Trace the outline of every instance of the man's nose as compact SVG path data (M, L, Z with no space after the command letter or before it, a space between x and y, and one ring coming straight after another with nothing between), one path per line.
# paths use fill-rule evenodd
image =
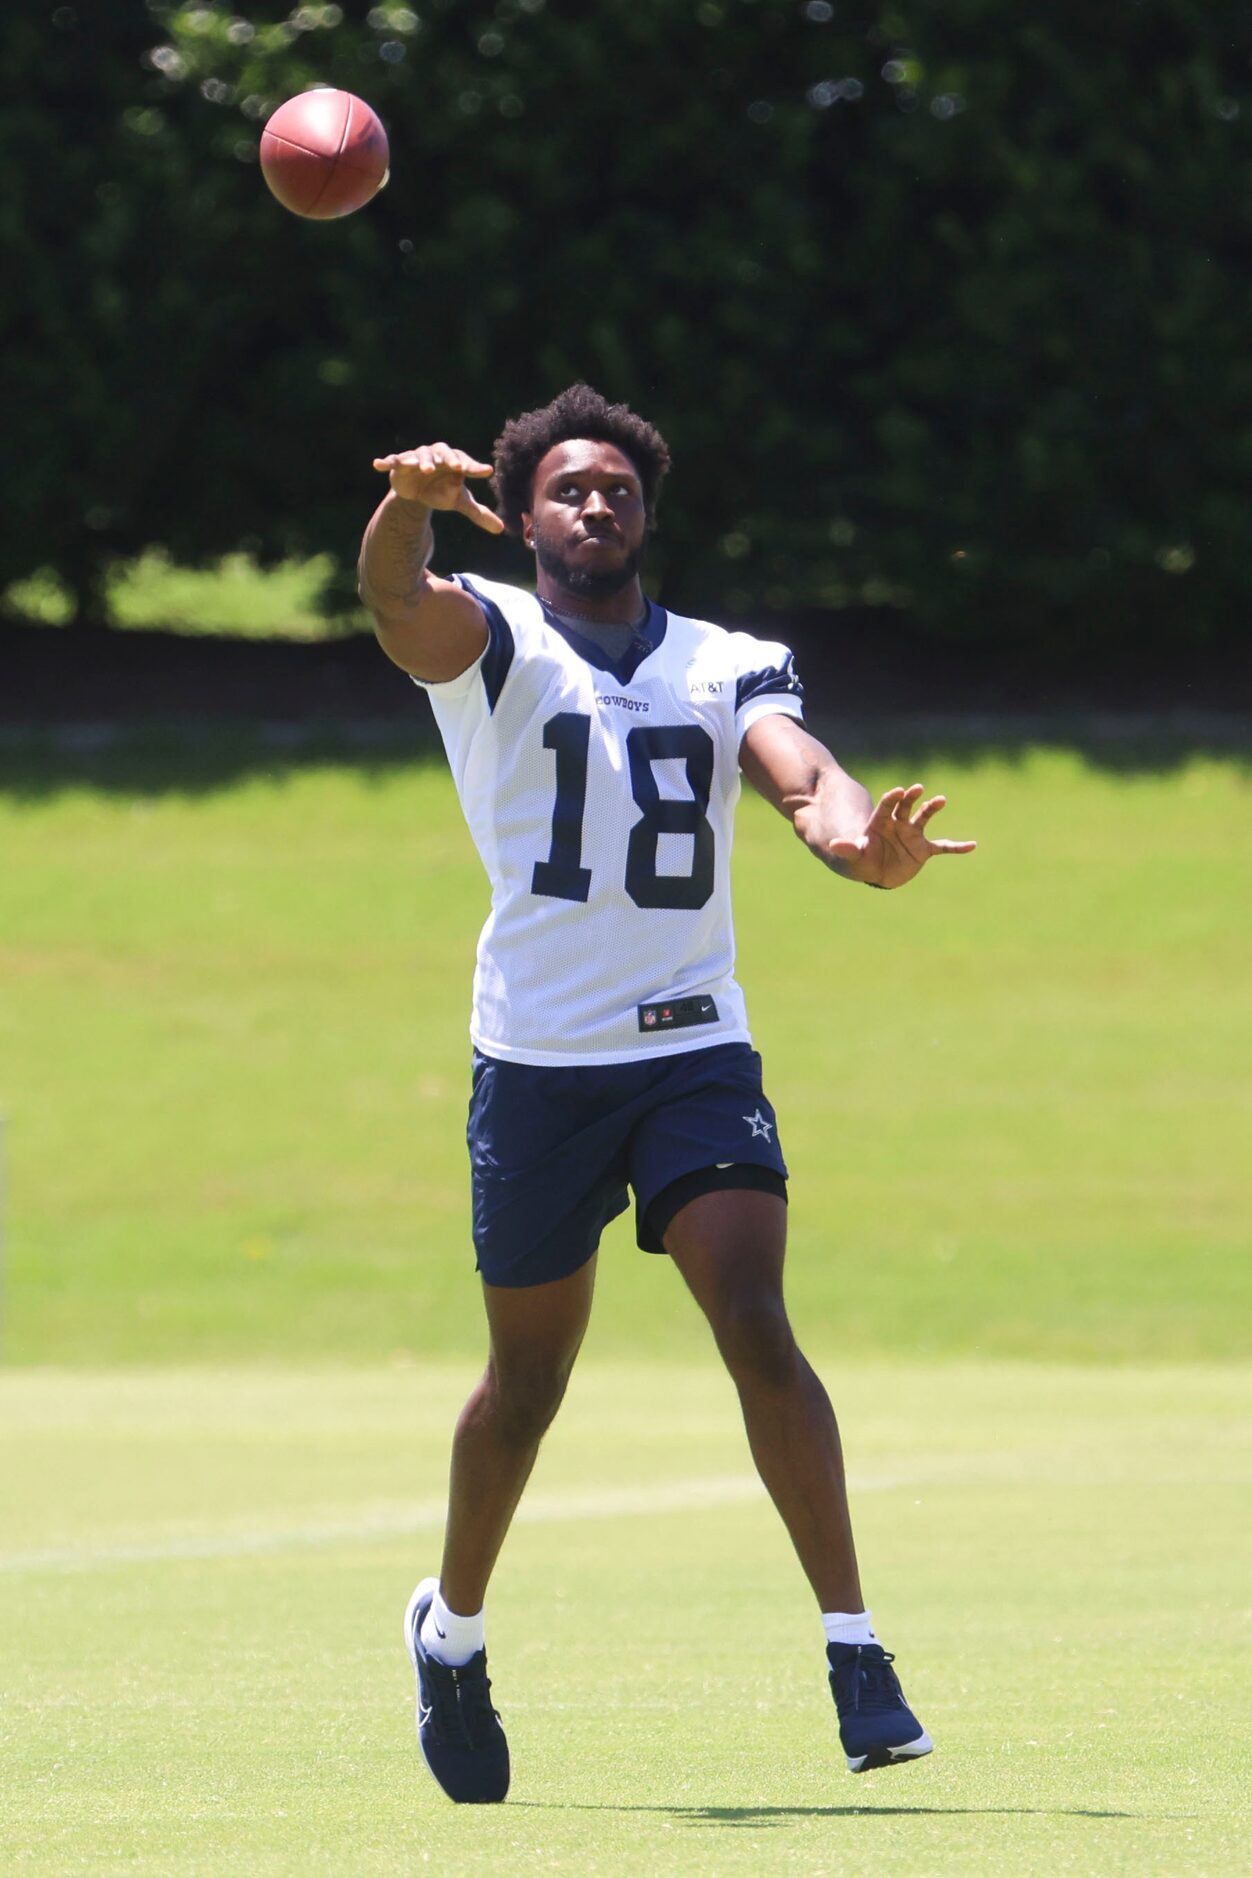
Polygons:
M588 495L583 506L582 514L603 515L611 515L612 511L603 492L593 489Z

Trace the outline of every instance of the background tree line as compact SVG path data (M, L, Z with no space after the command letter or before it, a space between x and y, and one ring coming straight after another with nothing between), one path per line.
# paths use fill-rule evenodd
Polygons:
M263 559L331 550L345 602L361 527L378 490L372 455L436 435L485 453L504 418L582 375L660 423L676 453L654 562L663 598L717 616L898 608L935 640L1029 634L1065 659L1089 645L1162 650L1234 639L1252 597L1246 518L1252 477L1250 0L1126 0L1113 7L976 0L418 0L418 5L261 7L15 2L0 13L0 247L7 477L0 517L0 588L44 566L68 581L84 624L100 619L103 570L154 542L191 562L244 545ZM392 136L392 184L371 207L342 223L302 224L269 198L255 160L260 127L274 104L315 81L351 88L375 104Z

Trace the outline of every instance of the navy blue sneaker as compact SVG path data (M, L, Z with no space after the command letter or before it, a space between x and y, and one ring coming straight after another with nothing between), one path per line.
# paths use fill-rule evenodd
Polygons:
M878 1644L852 1645L828 1644L829 1679L839 1718L840 1736L850 1771L857 1773L919 1758L933 1751L933 1742L906 1704L899 1681L891 1667L894 1658Z
M443 1664L425 1652L419 1631L438 1587L438 1579L429 1578L419 1583L408 1603L404 1621L405 1645L417 1679L416 1727L419 1744L429 1770L444 1792L457 1803L492 1803L504 1800L509 1787L510 1767L507 1741L491 1702L485 1650L478 1651L466 1664L456 1667Z

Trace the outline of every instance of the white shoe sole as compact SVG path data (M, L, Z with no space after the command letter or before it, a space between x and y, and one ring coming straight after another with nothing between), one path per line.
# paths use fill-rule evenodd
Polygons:
M417 1606L426 1596L432 1596L438 1588L439 1580L434 1577L428 1577L418 1584L409 1599L404 1618L404 1637L405 1647L415 1674L418 1668L414 1622Z
M438 1589L439 1579L430 1576L419 1583L409 1599L404 1618L404 1640L407 1653L414 1672L416 1685L415 1704L415 1731L423 1760L432 1776L438 1782L428 1761L421 1735L422 1706L420 1678L418 1672L415 1617L417 1608L420 1602L433 1594Z
M914 1740L888 1750L889 1759L881 1762L873 1756L847 1757L847 1765L850 1772L859 1773L868 1767L877 1768L920 1758L933 1751L933 1741L924 1729Z

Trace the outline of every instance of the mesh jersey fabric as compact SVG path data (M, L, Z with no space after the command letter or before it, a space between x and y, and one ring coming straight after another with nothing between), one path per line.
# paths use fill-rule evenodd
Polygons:
M743 995L735 981L730 865L742 735L757 718L776 712L801 718L803 693L789 648L652 606L624 655L617 659L558 620L534 594L503 583L456 575L485 612L489 639L479 660L445 684L414 679L429 695L467 823L491 883L492 906L478 943L470 1030L474 1046L486 1056L547 1066L620 1062L750 1039ZM641 1027L640 1005L712 1000L717 1020L650 1034Z

